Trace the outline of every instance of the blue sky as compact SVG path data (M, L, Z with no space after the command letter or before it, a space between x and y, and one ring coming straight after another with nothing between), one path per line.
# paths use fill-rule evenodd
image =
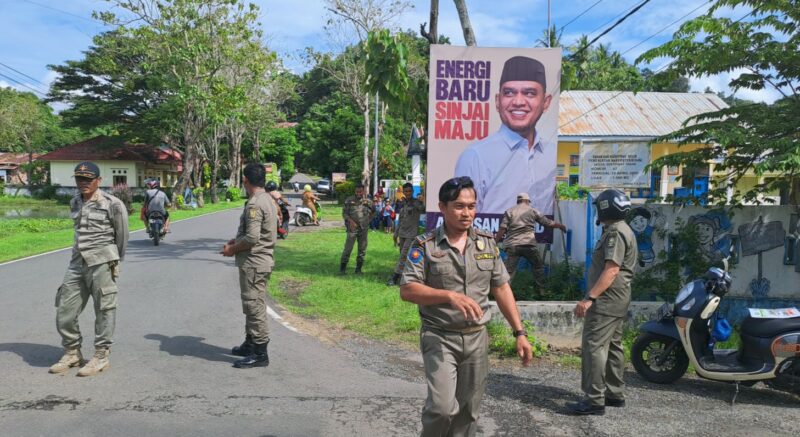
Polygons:
M104 0L0 0L0 26L3 30L0 47L0 72L0 86L13 86L27 91L26 85L44 92L55 77L45 66L79 58L90 45L92 36L102 31L104 26L91 18L92 10L107 10L111 5ZM323 0L252 0L260 6L261 21L268 45L281 54L287 67L299 73L306 68L299 55L305 46L327 51L324 27L328 17ZM547 24L547 0L466 0L479 47L532 47L541 36ZM610 44L612 49L623 52L626 59L632 61L645 50L667 41L680 23L663 28L698 7L703 6L686 18L698 16L709 7L705 0L652 0L647 5L596 43ZM606 23L640 0L604 0L565 28L562 41L569 44L585 33L595 36L611 25ZM464 44L457 14L451 0L440 0L439 33L449 36L453 44ZM552 21L560 27L594 4L597 0L552 1ZM419 23L428 21L430 0L411 0L414 7L397 19L398 28L419 30ZM728 75L712 77L691 78L692 90L700 91L709 86L716 91L727 90ZM736 96L761 101L774 101L779 94L771 90L756 91L742 90ZM729 15L739 19L745 12L731 11ZM659 68L667 60L658 60L650 68ZM7 67L17 69L35 80L20 75ZM10 76L25 85L19 85L3 76Z

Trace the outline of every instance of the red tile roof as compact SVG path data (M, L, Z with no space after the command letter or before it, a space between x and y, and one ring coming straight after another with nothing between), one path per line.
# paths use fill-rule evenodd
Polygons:
M27 163L29 158L28 153L0 153L0 169L5 169L16 168L20 164ZM42 155L38 153L33 153L33 159L36 160Z
M156 147L145 144L116 143L106 136L100 136L66 146L59 149L40 156L39 159L50 161L103 161L112 160L146 162L158 164L173 164L180 165L182 161L182 155L177 151L164 147Z

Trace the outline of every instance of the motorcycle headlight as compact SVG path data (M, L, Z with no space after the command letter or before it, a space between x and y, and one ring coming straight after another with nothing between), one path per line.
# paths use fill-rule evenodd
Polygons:
M693 289L693 283L689 282L691 283L686 284L680 291L676 297L675 302L677 304L683 301L688 298L691 293Z

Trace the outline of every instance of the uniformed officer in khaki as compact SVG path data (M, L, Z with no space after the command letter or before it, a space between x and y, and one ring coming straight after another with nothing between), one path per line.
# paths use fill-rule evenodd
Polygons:
M583 401L567 405L574 414L585 415L603 415L607 406L624 408L624 353L622 343L623 326L631 299L631 283L637 260L638 250L634 233L624 220L630 210L630 200L623 192L616 190L607 190L599 194L595 202L599 221L605 228L594 250L588 279L590 287L585 299L576 304L574 312L577 317L585 317L582 338L582 389L587 396Z
M534 284L536 285L536 293L540 298L544 287L544 264L541 258L537 244L535 233L536 222L547 228L555 228L565 232L567 228L563 224L553 221L537 210L530 206L530 196L523 192L517 195L517 204L505 211L495 241L504 241L504 249L507 255L505 266L512 280L514 276L520 257L526 258L532 267Z
M101 180L99 167L92 162L82 162L75 167L74 174L79 193L70 201L70 213L74 226L74 241L70 263L55 299L57 310L56 322L65 352L61 359L49 369L50 373L58 374L66 372L69 368L79 366L78 376L91 376L109 368L109 351L114 333L118 291L119 263L123 259L129 235L128 228L128 212L124 204L118 198L99 190ZM81 349L82 337L77 319L88 302L90 296L94 303L95 321L95 352L91 360L84 365Z
M400 293L403 300L418 304L422 323L420 342L427 380L428 394L422 413L422 436L475 436L481 400L486 386L488 371L488 335L485 325L490 321L489 304L489 291L493 294L498 307L514 331L518 353L524 365L528 365L532 355L531 347L519 317L512 291L508 283L509 277L499 256L499 251L491 234L472 228L477 203L474 185L469 177L460 177L446 181L439 190L439 207L445 222L434 230L416 238L408 255L401 281Z
M355 273L360 274L362 270L368 242L368 237L369 223L374 212L370 201L366 196L363 184L359 183L355 189L355 195L346 198L342 213L347 234L345 245L341 256L339 273L343 274L346 273L347 264L356 241L358 241L358 251L356 263Z
M387 283L390 287L398 284L405 265L406 258L416 236L419 235L419 223L420 217L425 211L425 205L421 200L413 198L413 186L410 182L403 185L403 191L404 199L399 210L399 221L395 229L393 238L394 244L400 248L400 256L395 268L394 273Z
M267 318L266 294L268 282L274 263L273 251L277 235L277 212L276 205L272 198L265 190L265 171L262 165L250 162L244 169L244 185L248 198L241 216L236 238L229 241L223 246L222 255L229 257L234 256L239 270L239 282L245 322L245 341L239 346L232 348L232 354L245 357L235 362L234 367L240 368L265 367L269 365L267 347L270 339Z

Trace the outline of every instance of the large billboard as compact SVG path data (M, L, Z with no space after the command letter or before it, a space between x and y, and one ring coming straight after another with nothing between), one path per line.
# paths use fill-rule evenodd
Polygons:
M474 226L490 232L497 232L503 212L516 204L516 196L523 191L529 194L532 206L548 216L553 216L557 164L558 102L560 90L561 48L540 49L463 47L444 45L431 45L426 196L427 222L431 229L441 223L438 202L438 189L445 181L455 176L469 176L475 182L479 208ZM538 236L544 241L550 241L550 232Z

